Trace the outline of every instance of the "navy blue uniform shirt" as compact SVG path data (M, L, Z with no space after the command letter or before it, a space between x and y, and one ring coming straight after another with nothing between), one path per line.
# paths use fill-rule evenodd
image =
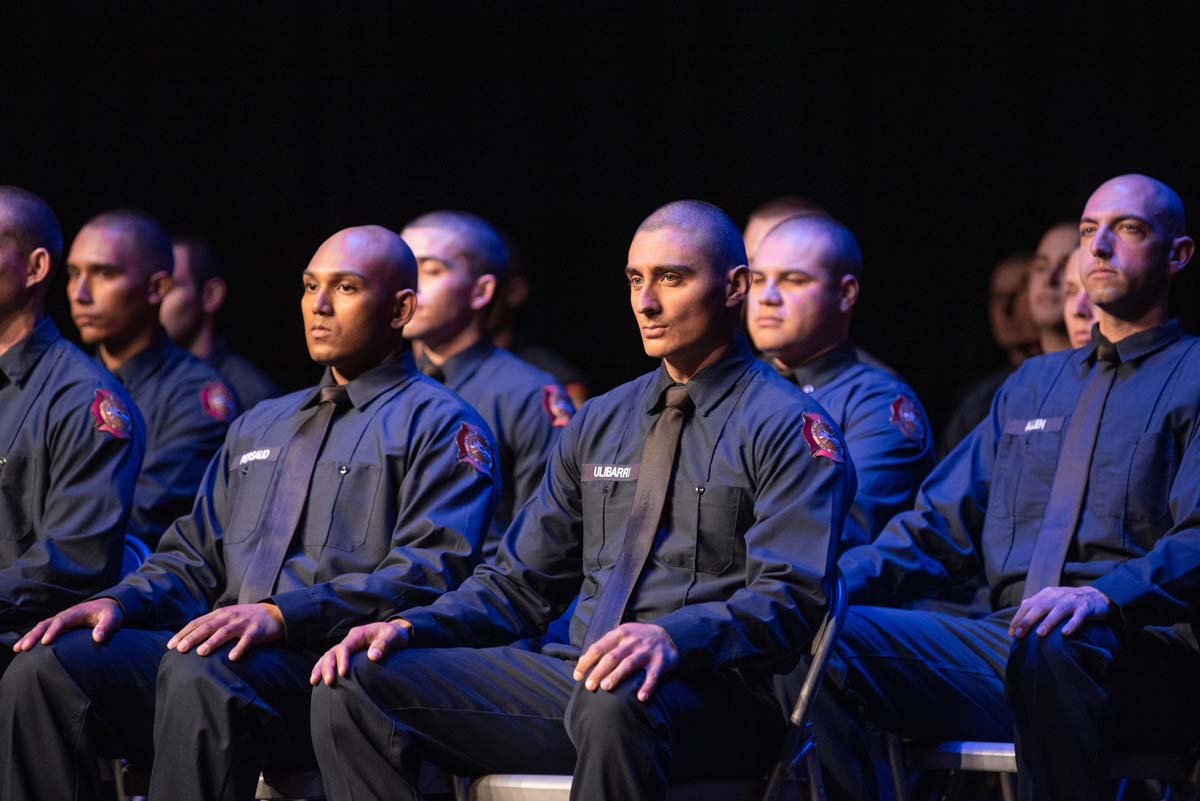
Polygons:
M369 370L346 385L352 406L334 417L314 468L307 505L280 570L271 599L283 613L289 645L318 647L340 638L354 625L385 618L412 605L428 603L442 592L459 584L472 570L498 494L492 468L494 448L484 422L459 397L418 374L407 353ZM173 629L215 607L236 604L242 579L257 547L269 489L295 431L314 412L318 387L263 402L237 419L208 469L191 513L172 524L149 560L116 587L101 594L120 601L130 627ZM333 383L328 371L321 386Z
M39 320L31 335L0 356L0 632L19 631L82 600L117 579L123 552L123 538L145 445L145 428L128 395L108 372L63 337L49 317Z
M1121 362L1105 404L1089 474L1083 509L1063 570L1063 586L1094 585L1112 600L1129 628L1187 622L1187 602L1196 600L1200 577L1200 339L1185 335L1174 321L1116 342ZM946 583L986 571L994 609L1019 604L1034 544L1050 492L1061 444L1094 360L1097 328L1091 346L1027 359L998 391L989 416L935 468L920 490L914 511L895 517L873 544L850 550L840 560L855 602L888 605L911 599Z
M915 393L897 375L860 361L853 343L846 342L815 359L783 374L815 398L841 428L857 473L857 492L842 534L841 549L870 542L894 515L912 508L917 489L934 464L933 440L927 416Z
M242 411L248 410L263 400L279 396L281 392L278 386L255 365L247 359L231 351L225 338L217 338L213 351L206 361L221 373L226 383L233 389Z
M239 413L236 397L213 368L175 345L160 330L151 345L113 371L133 399L145 420L147 432L146 453L135 493L128 531L154 549L162 533L175 519L188 512L209 460L221 444L230 423Z
M790 654L806 643L824 610L828 576L843 521L854 491L854 476L839 433L814 401L755 358L741 337L719 359L685 384L695 408L683 425L675 472L654 549L629 604L626 619L662 625L678 648L682 665L708 668L758 665ZM578 597L570 628L570 643L578 649L596 600L621 551L645 439L660 410L662 393L672 382L663 367L586 403L563 432L540 488L506 532L495 562L482 564L460 589L429 606L403 615L414 627L414 645L496 645L539 633Z
M465 399L488 423L498 446L503 495L493 518L492 533L484 544L484 559L493 558L501 536L511 522L514 514L537 489L559 435L574 414L574 407L566 392L553 377L484 339L447 360L440 366L445 385Z

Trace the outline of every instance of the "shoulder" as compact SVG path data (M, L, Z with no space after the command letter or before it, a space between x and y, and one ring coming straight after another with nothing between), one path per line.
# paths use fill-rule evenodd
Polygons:
M170 408L167 413L205 415L218 423L229 424L239 415L240 408L237 396L223 376L216 368L188 352L174 346L169 346L160 377L160 384L164 389L163 397L169 398Z
M98 430L106 431L122 438L127 438L131 430L143 426L140 412L123 386L107 369L67 340L61 338L46 352L46 357L53 359L52 372L44 389L53 417L64 420L74 417L89 422Z

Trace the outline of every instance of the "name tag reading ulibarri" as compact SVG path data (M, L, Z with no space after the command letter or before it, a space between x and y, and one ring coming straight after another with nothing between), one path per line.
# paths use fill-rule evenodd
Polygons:
M583 464L582 481L637 481L640 465L589 464Z
M1048 418L1018 419L1011 419L1007 421L1004 430L1006 434L1021 434L1037 432L1056 432L1062 429L1064 417L1050 417Z

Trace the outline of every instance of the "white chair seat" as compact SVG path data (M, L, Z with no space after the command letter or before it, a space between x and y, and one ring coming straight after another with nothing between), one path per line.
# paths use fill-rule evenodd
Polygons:
M472 783L469 796L469 801L567 801L570 792L572 776L513 774L495 774L483 777ZM763 782L739 780L711 780L673 783L669 789L668 798L672 801L757 801L763 793Z

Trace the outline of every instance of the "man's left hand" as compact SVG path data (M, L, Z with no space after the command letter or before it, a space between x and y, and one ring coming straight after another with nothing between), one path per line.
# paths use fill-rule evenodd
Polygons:
M675 667L679 660L677 649L665 629L654 624L624 623L606 634L594 643L581 657L574 672L575 681L584 681L587 689L593 691L599 688L609 692L635 671L645 669L645 679L638 691L638 699L644 703L649 699L661 675Z
M1009 634L1014 637L1024 637L1036 624L1038 636L1044 637L1065 620L1062 630L1064 637L1073 634L1087 621L1101 619L1108 615L1111 605L1108 597L1094 587L1085 585L1080 587L1047 587L1023 601L1010 623Z
M228 641L237 638L238 642L229 652L229 660L236 661L253 645L278 641L283 638L285 630L282 614L275 604L255 603L224 607L208 613L191 621L168 641L167 647L183 653L195 647L197 655L206 656Z

